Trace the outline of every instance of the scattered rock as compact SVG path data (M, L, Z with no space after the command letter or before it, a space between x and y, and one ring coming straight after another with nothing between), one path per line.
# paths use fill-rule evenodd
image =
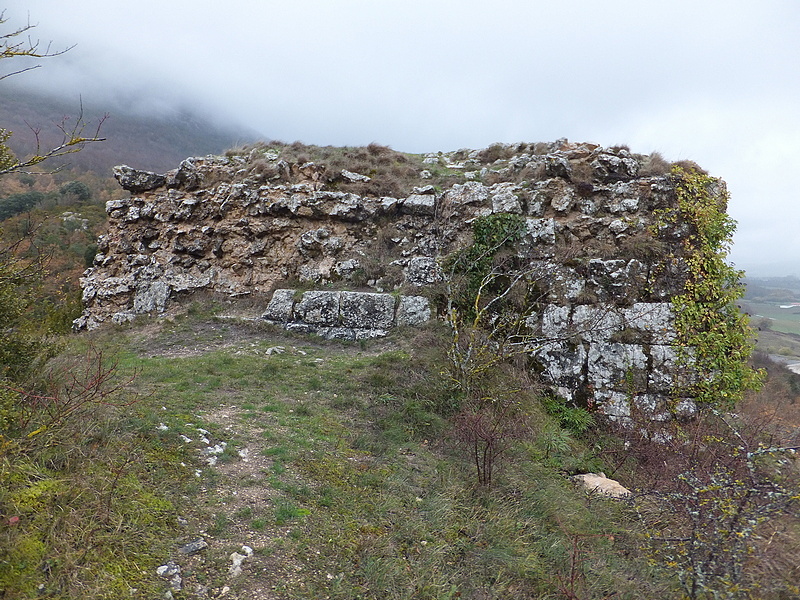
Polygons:
M157 568L156 573L161 577L168 580L170 587L172 591L180 591L182 587L181 566L170 560L168 563Z
M623 498L628 496L632 493L615 480L607 478L604 473L589 473L576 475L572 477L573 481L581 484L588 493L597 493L614 498Z
M243 545L241 549L243 554L236 552L232 553L229 558L232 563L229 569L230 577L237 577L242 574L242 563L253 554L253 550L249 546Z
M199 538L182 546L179 550L182 554L192 554L204 549L208 547L208 543L202 538Z
M411 215L424 216L432 216L435 214L436 200L436 196L431 194L413 194L404 200L402 206L403 212Z
M352 183L359 182L367 182L371 181L371 178L365 175L360 174L352 172L345 170L341 170L341 176L348 181Z
M113 168L113 174L122 188L133 193L140 193L153 190L166 185L166 176L146 171L137 170L125 165L121 165Z

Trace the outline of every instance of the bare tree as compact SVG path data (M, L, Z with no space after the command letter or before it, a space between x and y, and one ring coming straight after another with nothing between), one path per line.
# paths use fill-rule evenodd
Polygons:
M32 173L28 170L45 161L77 152L90 143L104 141L100 134L100 130L108 115L101 117L96 125L91 127L84 119L82 104L75 120L65 117L55 125L60 135L60 140L52 147L43 146L41 138L41 128L29 125L35 139L35 151L29 156L20 159L14 154L7 144L13 132L0 128L0 176L15 172ZM69 51L72 47L54 51L49 43L45 46L29 35L36 26L30 23L0 35L0 60L17 59L39 59L55 57ZM0 75L0 80L38 68L41 64L29 64ZM8 21L5 17L5 12L0 12L0 27L5 26Z

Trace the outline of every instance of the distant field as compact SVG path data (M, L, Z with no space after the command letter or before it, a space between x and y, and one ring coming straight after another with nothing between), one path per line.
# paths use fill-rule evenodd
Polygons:
M778 355L790 358L797 358L800 363L800 336L792 334L770 331L760 331L758 334L756 349L761 352L772 355Z
M789 309L781 309L777 303L767 303L746 301L742 303L743 309L751 315L751 324L762 329L766 329L761 322L761 317L769 319L769 329L775 332L779 332L800 335L800 307Z

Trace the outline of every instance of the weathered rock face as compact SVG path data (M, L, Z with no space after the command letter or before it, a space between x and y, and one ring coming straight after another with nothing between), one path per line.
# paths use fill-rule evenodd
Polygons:
M684 240L691 233L685 224L665 224L657 219L658 211L675 207L674 183L666 173L652 174L646 158L627 151L562 141L547 145L503 147L503 158L494 159L490 150L428 155L418 165L419 186L398 197L355 194L347 185L369 185L371 177L345 170L335 178L325 176L325 166L307 162L288 163L272 150L245 156L189 158L176 170L161 176L120 166L114 173L132 197L107 203L110 231L100 238L95 262L82 279L85 313L75 322L78 328L94 328L105 322L124 322L139 314L160 312L182 295L200 289L236 296L263 296L267 319L292 327L350 339L371 336L399 324L415 324L431 311L423 297L431 286L441 285L441 258L471 243L471 224L477 217L508 212L524 218L527 231L516 249L534 268L540 299L526 321L538 342L531 349L545 376L566 399L600 404L610 416L623 417L640 408L661 418L664 397L678 374L670 299L681 292L685 283ZM347 289L370 289L370 293L327 291L295 293L290 282ZM447 186L424 185L437 169L448 173ZM269 177L254 176L253 161L264 164ZM399 299L384 292L403 291Z

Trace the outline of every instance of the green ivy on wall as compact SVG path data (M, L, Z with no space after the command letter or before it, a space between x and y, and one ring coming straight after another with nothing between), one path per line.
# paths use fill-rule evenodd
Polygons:
M737 308L736 301L744 293L740 280L744 273L725 262L737 223L725 212L728 196L720 181L700 172L676 167L671 171L676 184L677 210L661 215L665 222L689 227L689 234L684 239L684 258L688 272L684 293L672 299L680 361L697 375L686 380L675 391L677 395L694 397L701 405L731 407L741 398L744 391L759 388L763 377L762 373L751 368L747 363L753 348L753 335L746 315Z

